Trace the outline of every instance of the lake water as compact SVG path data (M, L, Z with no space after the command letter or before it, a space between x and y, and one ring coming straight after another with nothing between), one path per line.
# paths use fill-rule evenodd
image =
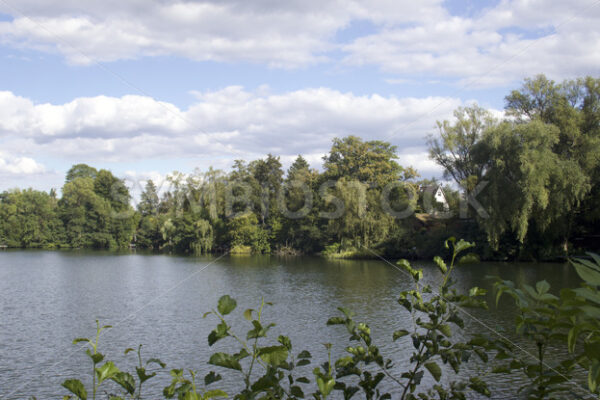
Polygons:
M67 392L59 385L67 378L79 378L86 381L91 367L81 348L71 343L75 337L89 337L95 334L95 320L115 326L102 335L100 350L122 367L134 365L135 355L123 356L123 349L142 344L145 358L158 356L172 368L196 369L204 375L211 369L206 363L213 350L207 345L207 336L217 322L202 315L214 307L220 295L229 294L238 300L234 329L242 333L247 330L246 322L239 316L245 308L257 308L262 296L275 305L266 309L264 320L279 322L272 334L285 333L292 339L295 353L305 349L311 351L316 361L323 361L327 354L321 343L333 343L334 356L340 354L348 343L344 327L326 327L325 322L341 306L353 309L361 320L368 322L384 353L399 361L398 366L411 355L412 346L405 341L391 342L391 332L407 325L407 315L396 302L398 293L411 285L404 273L381 261L330 261L314 257L280 258L272 256L248 257L184 257L164 255L99 252L59 251L0 251L0 399L22 399L35 394L38 399L61 398ZM490 288L486 275L496 275L522 283L545 279L556 289L580 284L577 276L569 266L558 264L483 263L458 267L455 276L462 288L477 286ZM519 342L514 333L514 309L507 300L497 309L490 294L490 312L474 311L474 316L485 324ZM514 392L520 377L492 376L493 399L516 398ZM168 384L170 378L165 370L145 392L148 399ZM477 320L466 319L467 330L481 332L487 330ZM423 267L434 280L438 275L431 263L414 262ZM467 373L481 373L486 366L473 364L466 369ZM233 389L238 383L233 377L223 382L222 387Z

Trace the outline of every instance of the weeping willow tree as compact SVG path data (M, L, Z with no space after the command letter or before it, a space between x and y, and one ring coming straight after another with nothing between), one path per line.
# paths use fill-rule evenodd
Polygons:
M461 107L454 111L455 122L447 121L437 121L438 135L432 136L428 139L430 158L444 168L444 174L445 178L454 180L460 187L469 192L473 191L484 175L486 164L480 160L477 153L480 142L484 134L497 126L498 122L489 111L476 105Z
M555 248L560 244L567 252L569 242L577 225L588 225L593 228L600 216L590 212L598 202L596 193L600 193L600 80L589 77L557 84L542 75L524 81L523 86L506 97L506 119L502 122L493 119L489 113L477 106L457 109L454 121L438 122L439 135L429 140L430 157L444 168L447 177L451 177L468 192L480 184L486 185L476 198L487 210L486 218L479 217L479 223L486 231L491 245L497 249L502 237L510 237L522 244L532 246L536 241L540 248Z
M196 238L191 244L191 248L194 254L207 254L212 250L214 238L213 237L213 229L209 221L202 219L195 222Z
M541 232L546 232L553 223L572 212L590 189L589 180L572 160L562 159L552 149L559 139L559 131L557 127L536 120L526 124L503 123L486 133L481 142L480 156L485 157L486 171L484 179L489 182L479 199L487 208L489 218L480 219L492 245L497 248L501 236L509 230L520 243L524 242L532 224Z

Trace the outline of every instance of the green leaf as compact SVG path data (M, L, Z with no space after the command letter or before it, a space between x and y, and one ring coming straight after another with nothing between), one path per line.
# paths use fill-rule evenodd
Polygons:
M262 326L259 321L253 319L252 323L254 327L255 328L247 332L247 339L252 339L256 338L265 337L267 336L267 332L276 324L273 323L269 324L265 327Z
M586 299L595 303L600 304L600 293L596 290L592 289L588 287L583 287L572 290L575 294Z
M73 340L73 344L78 344L76 343L84 342L91 343L90 339L86 338L77 338Z
M244 348L242 348L239 352L233 355L234 358L238 361L250 356L250 355L246 349Z
M246 309L243 314L245 319L249 321L253 320L252 319L252 312L255 310L251 309Z
M219 312L223 315L226 315L230 313L236 308L237 304L237 302L232 298L228 295L224 295L219 299L217 308Z
M218 341L230 335L229 334L228 330L229 328L224 322L220 322L217 326L215 330L211 331L208 336L208 342L209 346L211 346Z
M100 353L98 353L92 354L90 351L88 354L94 363L97 364L101 362L104 358L104 355Z
M207 386L222 379L222 377L220 374L216 374L214 371L210 371L204 378L204 382Z
M502 365L498 365L494 367L493 366L492 373L510 373L511 371L510 365L508 364L504 364Z
M215 390L211 390L204 393L203 399L209 399L223 397L225 398L228 397L227 393L221 390L217 389Z
M597 254L592 252L587 252L586 254L590 256L599 267L600 267L600 255Z
M156 358L151 358L146 362L146 366L147 365L154 363L158 365L162 368L164 368L166 367L166 363L162 362L160 359Z
M414 271L409 261L405 259L402 259L397 262L397 265L401 267L407 271L411 273Z
M109 378L118 384L126 390L128 394L133 395L135 391L135 382L133 377L129 373L125 372L117 372L114 376Z
M290 392L292 396L299 398L303 398L305 397L303 392L301 388L298 386L293 386L290 388Z
M278 366L286 360L288 356L288 349L284 346L270 346L264 347L259 349L259 355L262 360L269 364L273 366Z
M330 326L333 325L342 325L346 323L346 319L342 317L332 317L327 320L326 325Z
M591 392L593 393L597 390L600 379L600 361L596 360L590 367L588 371L588 386Z
M543 281L538 281L536 284L536 290L540 295L548 292L550 288L550 284L545 280L541 280Z
M430 373L434 378L435 380L439 382L442 373L441 369L437 363L433 362L429 362L424 364L425 367Z
M397 266L398 265L408 272L416 282L420 281L423 277L422 269L418 269L418 270L415 269L411 266L409 261L405 259L402 259L397 262Z
M577 259L575 260L571 260L571 264L575 267L576 271L581 278L589 284L593 286L600 286L600 267L595 265L587 260L583 259Z
M146 372L145 368L141 367L136 367L136 372L141 383L142 382L143 383L149 379L155 376L156 376L156 372L155 372L148 374Z
M353 364L354 361L353 358L354 357L348 356L340 358L339 359L335 361L335 364L336 368L342 368Z
M116 374L120 372L118 368L116 367L112 361L107 361L105 364L95 370L97 378L99 384L104 381L104 380L113 378Z
M470 381L469 387L478 393L483 395L487 397L491 397L491 393L487 386L486 382L477 377L472 377L468 380Z
M239 361L232 356L228 354L224 353L216 353L211 356L209 360L209 364L219 366L225 368L241 371L242 369Z
M83 384L77 379L68 379L63 382L62 386L68 390L75 395L79 399L83 400L87 400L87 393L85 388Z
M191 391L187 391L183 396L183 400L201 400L201 399L200 395L196 393Z
M474 297L478 296L482 296L486 294L487 292L487 290L477 287L472 287L469 292L469 296Z
M569 330L567 344L568 342L568 349L570 353L573 353L575 348L576 343L579 333L579 326L575 326Z
M325 397L329 395L333 389L335 385L335 380L332 378L328 378L324 379L320 377L317 378L317 383L319 390L324 397L325 395Z
M393 334L393 339L394 341L400 338L409 334L409 331L402 329L400 330L396 330Z
M600 320L600 309L599 307L591 306L581 306L580 309L587 316L594 319Z
M475 243L468 242L462 239L459 240L459 241L454 244L454 254L458 254L465 250L470 248L475 247Z
M585 356L589 359L594 359L599 361L600 363L600 339L599 341L595 341L589 342L584 343Z
M447 324L443 324L445 325L440 325L438 328L439 331L443 333L446 337L450 337L452 334L450 326Z
M302 359L308 359L312 358L312 357L311 353L305 350L301 352L297 355L297 358Z
M346 317L348 319L350 319L355 315L353 311L349 309L342 307L338 307L338 310L342 312Z
M435 256L433 260L436 264L442 273L444 274L447 272L447 268L446 264L441 257L437 256Z
M278 340L278 342L282 344L288 351L291 351L292 349L292 344L290 339L289 338L289 337L283 335L279 335Z

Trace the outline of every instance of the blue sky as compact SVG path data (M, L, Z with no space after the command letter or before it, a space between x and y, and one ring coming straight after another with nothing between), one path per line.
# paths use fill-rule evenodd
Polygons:
M205 171L210 165L227 170L235 158L256 159L270 152L279 155L286 167L298 153L305 155L314 167L320 167L320 157L327 151L333 137L355 134L368 139L385 139L398 146L401 164L414 166L425 176L441 176L441 170L427 158L425 138L434 132L435 120L450 119L455 108L475 101L501 116L504 96L526 78L542 72L557 81L600 72L600 5L598 1L446 1L350 0L273 2L269 0L183 1L63 1L3 0L0 4L0 189L32 186L43 190L61 186L67 169L78 161L109 169L134 183L151 177L159 180L172 170L191 172L195 167Z

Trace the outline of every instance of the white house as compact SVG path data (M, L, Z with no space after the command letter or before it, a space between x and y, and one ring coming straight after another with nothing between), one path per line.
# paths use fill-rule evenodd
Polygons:
M431 199L434 203L441 204L444 211L449 211L449 204L447 200L443 190L441 186L428 185L426 186L422 186L421 189L425 203L424 206L426 207L430 207L434 204L427 205L427 199Z
M446 211L449 209L449 205L442 189L439 185L434 194L434 199L437 203L441 203Z

